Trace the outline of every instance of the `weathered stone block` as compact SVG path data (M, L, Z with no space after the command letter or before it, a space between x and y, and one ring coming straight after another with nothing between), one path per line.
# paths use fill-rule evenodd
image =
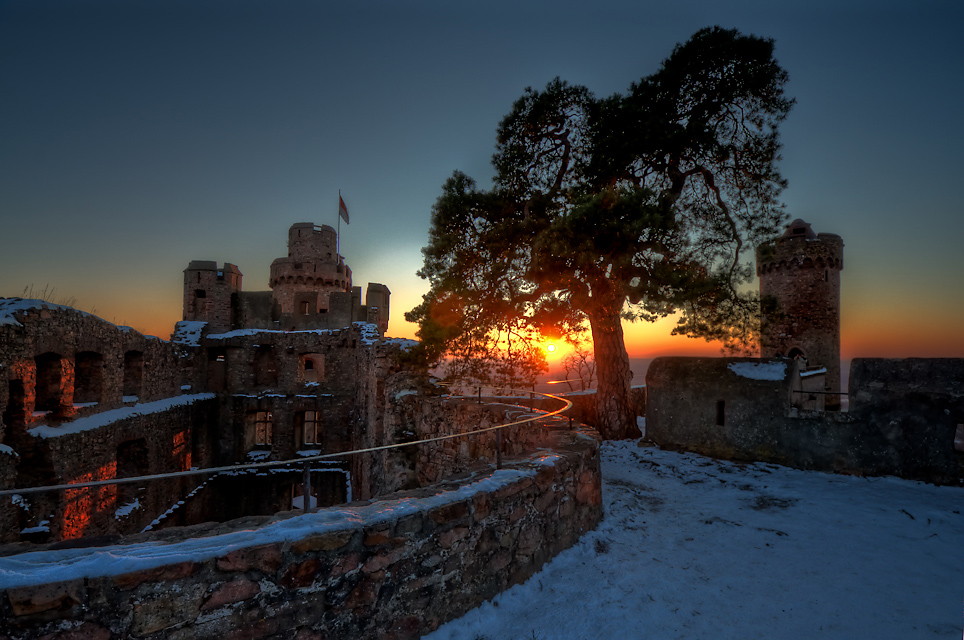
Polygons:
M33 586L13 588L7 590L13 616L26 616L54 610L65 611L76 605L82 604L84 596L84 580L74 580L70 581Z
M450 523L468 517L469 513L468 503L464 501L460 501L451 504L435 508L428 512L428 516L436 523L441 525Z
M241 601L252 597L261 592L260 585L256 582L242 578L218 586L201 606L201 610L204 611L219 607L223 605Z
M235 550L217 559L217 568L222 571L247 571L255 569L268 574L276 572L280 567L283 561L283 552L278 544L265 545Z
M287 588L294 588L305 587L311 585L321 570L323 565L320 559L316 558L310 558L300 563L296 563L287 567L280 578L280 583Z
M138 636L144 636L195 620L199 614L205 585L197 584L190 587L163 593L151 598L145 598L139 603L133 605L133 615L130 628L133 635Z
M202 565L196 562L188 561L120 575L114 577L113 582L118 589L123 591L133 589L144 583L162 582L182 579L194 574Z
M457 542L465 538L469 533L468 527L457 527L444 532L439 535L439 542L442 547L447 549L452 547Z
M332 551L344 547L352 538L355 532L350 531L338 531L320 535L312 536L303 540L296 541L291 544L291 552L298 554L304 554L317 551Z

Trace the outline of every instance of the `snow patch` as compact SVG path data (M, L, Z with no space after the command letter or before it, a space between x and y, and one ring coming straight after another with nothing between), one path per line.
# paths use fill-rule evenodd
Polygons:
M405 389L396 393L394 397L396 401L403 397L411 395L417 395L417 390L411 389Z
M185 321L177 321L172 338L172 342L183 345L195 347L200 346L200 340L202 332L207 323L206 321Z
M138 499L135 498L132 502L126 504L118 508L115 512L115 519L119 520L122 518L127 516L135 510L141 509L141 505Z
M49 533L49 520L42 520L37 526L25 528L21 530L21 534L25 534L38 533L44 532Z
M331 335L337 332L337 330L323 329L288 331L268 329L240 329L218 334L209 334L206 339L213 340L220 340L232 338L258 335L263 334L304 334Z
M762 363L746 362L729 363L726 367L740 377L757 380L780 381L784 380L786 376L786 364L781 362Z
M0 444L0 454L15 456L19 457L17 453L10 447L6 445Z

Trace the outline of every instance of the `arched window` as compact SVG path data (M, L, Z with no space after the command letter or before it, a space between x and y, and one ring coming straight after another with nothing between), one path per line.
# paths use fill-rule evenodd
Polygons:
M101 354L93 351L85 351L77 354L75 358L75 380L73 401L80 404L97 403L102 401L103 381L103 358Z
M124 368L123 395L126 401L140 396L143 378L144 362L144 354L140 351L133 350L125 352L124 358Z
M316 353L303 354L303 359L304 381L307 383L315 383L323 381L324 377L324 355Z
M63 365L61 355L51 352L40 355L35 358L36 370L35 401L35 409L39 411L58 411L61 406L63 391Z

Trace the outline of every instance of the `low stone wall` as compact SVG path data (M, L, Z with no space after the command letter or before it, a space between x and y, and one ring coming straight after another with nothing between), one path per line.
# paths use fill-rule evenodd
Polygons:
M955 486L964 483L964 452L955 448L956 425L964 424L964 359L853 359L851 368L849 412L804 411L791 406L795 379L790 360L783 377L754 376L753 367L765 368L779 364L779 360L700 358L658 358L651 364L646 378L649 394L645 436L663 447L684 449L719 458L771 462L796 468L863 475L889 475ZM736 374L732 366L748 366L744 375Z
M593 431L553 429L551 447L536 457L508 461L502 470L474 474L459 481L304 515L287 514L172 530L134 537L131 544L100 549L55 549L0 559L0 640L62 640L126 638L217 639L266 638L415 638L466 612L514 584L523 582L545 563L597 524L602 515L598 444Z

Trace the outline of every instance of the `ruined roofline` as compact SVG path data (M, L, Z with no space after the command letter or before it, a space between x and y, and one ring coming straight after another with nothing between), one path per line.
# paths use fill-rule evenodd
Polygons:
M147 339L154 339L163 342L169 342L163 338L143 333L129 326L115 324L91 313L68 306L37 299L11 298L0 298L0 325L23 326L22 320L26 320L25 316L33 312L50 311L64 313L73 313L103 323L123 332L140 335Z
M230 273L235 273L239 275L243 275L237 266L231 263L226 262L219 268L217 261L197 260L192 260L184 271L220 271Z

